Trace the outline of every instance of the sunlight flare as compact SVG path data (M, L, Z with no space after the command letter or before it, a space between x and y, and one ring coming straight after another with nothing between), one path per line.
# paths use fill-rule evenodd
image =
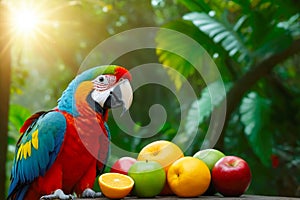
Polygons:
M41 25L42 19L41 11L34 6L34 4L24 3L21 4L13 7L12 6L11 13L11 24L12 32L18 36L31 37L36 34L37 30L38 32L39 25Z
M34 11L25 9L23 10L18 11L20 12L15 13L15 15L13 19L13 25L15 29L19 32L25 33L29 33L35 30L37 25L38 25L38 18L39 16Z

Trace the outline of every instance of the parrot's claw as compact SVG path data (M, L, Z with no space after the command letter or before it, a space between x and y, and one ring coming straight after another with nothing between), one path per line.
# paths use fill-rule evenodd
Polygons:
M55 200L53 199L67 200L71 199L72 200L74 199L74 196L70 194L68 195L64 194L64 193L61 189L57 189L53 194L45 195L40 198L40 200Z
M89 188L88 188L84 190L82 194L82 197L85 198L95 198L102 197L102 193L100 192L96 192L93 190Z

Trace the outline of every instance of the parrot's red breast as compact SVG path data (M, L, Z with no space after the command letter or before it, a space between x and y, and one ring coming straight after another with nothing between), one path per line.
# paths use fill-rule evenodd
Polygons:
M85 82L80 85L77 90L75 96L78 111L81 115L79 117L75 117L66 112L61 112L66 119L67 127L63 144L56 160L47 173L43 176L36 179L29 189L25 199L39 199L41 195L51 193L58 188L62 188L65 193L71 193L74 191L78 194L82 193L84 189L93 187L96 174L95 166L101 169L106 161L109 149L109 137L104 125L104 120L101 114L95 112L89 107L84 99L86 98L87 92L92 85L90 82Z

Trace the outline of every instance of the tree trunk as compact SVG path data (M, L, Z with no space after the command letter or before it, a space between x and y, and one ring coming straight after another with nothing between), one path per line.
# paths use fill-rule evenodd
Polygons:
M226 100L226 118L223 130L216 145L217 148L223 149L224 135L228 122L232 114L237 108L246 92L250 90L253 85L260 79L268 75L276 65L284 61L290 57L300 52L300 39L296 39L290 47L279 53L273 55L265 59L258 63L254 66L246 73L242 77L236 81L231 89L227 94ZM225 103L223 100L222 104Z
M10 59L9 36L8 26L8 22L7 17L8 17L7 10L0 2L0 58L0 95L1 99L0 108L0 178L0 199L5 199L6 190L5 186L6 174L6 160L7 152L8 130L8 117L9 107L10 85L10 77L11 73L10 68L11 66Z

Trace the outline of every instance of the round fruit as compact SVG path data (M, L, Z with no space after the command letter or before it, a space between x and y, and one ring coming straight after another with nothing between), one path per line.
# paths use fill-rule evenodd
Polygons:
M195 153L193 157L198 158L204 162L208 167L210 170L211 171L215 164L218 160L225 156L221 151L214 149L203 149L205 150L201 150ZM217 192L214 186L213 187L212 179L209 186L209 187L205 193L203 194L206 195L213 195Z
M169 141L161 140L159 140L151 143L145 146L140 152L137 158L137 160L142 161L142 160L155 161L161 164L165 170L167 173L167 171L171 164L180 158L184 156L182 150L175 144Z
M134 164L137 160L135 158L129 157L123 157L119 159L113 164L113 165L110 170L110 172L112 172L119 173L127 175L128 173L128 171L132 164Z
M167 174L169 166L180 158L182 158L184 155L181 149L175 144L169 141L161 140L159 140L151 143L145 146L140 152L138 156L137 160L144 160L155 161L161 164L165 170L166 174ZM167 181L165 181L166 183L163 190L162 189L161 195L169 195L173 194L173 193L170 188Z
M166 179L166 175L164 170L162 166L157 162L153 161L137 161L137 162L133 164L130 168L128 172L128 174L134 181L135 182L133 190L133 194L137 195L139 197L153 197L159 194L162 190L165 184Z
M117 173L105 173L100 176L98 180L100 188L103 194L107 197L113 199L118 199L123 198L129 194L132 189L134 185L134 182L132 178L126 175L121 174Z
M239 196L243 194L248 188L250 184L251 180L251 171L249 166L246 161L241 158L234 156L226 156L222 158L215 164L215 165L212 171L212 180L215 187L217 191L221 193L224 196Z
M221 151L214 149L204 149L206 150L201 150L195 153L193 157L195 157L201 160L207 165L211 171L217 161L221 158L225 156Z
M168 171L167 178L169 185L171 189L177 196L182 197L196 197L203 194L207 189L210 183L211 177L210 172L208 168L205 163L197 158L191 157L183 157L173 163L170 167Z

